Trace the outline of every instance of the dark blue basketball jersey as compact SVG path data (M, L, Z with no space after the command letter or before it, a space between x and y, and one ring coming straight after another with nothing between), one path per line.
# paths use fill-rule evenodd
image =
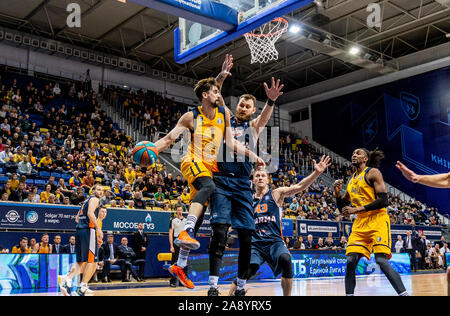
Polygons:
M252 242L268 242L283 241L282 233L281 222L282 209L278 206L273 198L271 189L260 199L254 199L254 212L255 224L256 228L252 236Z
M237 177L249 177L251 173L254 164L250 162L248 157L238 157L238 155L230 149L226 149L225 140L224 138L218 157L222 160L217 162L219 173L231 175ZM252 151L256 153L256 140L251 141L250 137L251 137L250 125L250 121L238 123L235 117L231 117L230 120L233 137L237 140L243 144Z
M90 199L94 196L90 196L83 204L79 215L79 219L78 223L76 227L78 229L82 229L95 228L94 223L92 223L87 214L88 214L89 202L92 200ZM98 218L99 207L97 207L94 213L96 218Z

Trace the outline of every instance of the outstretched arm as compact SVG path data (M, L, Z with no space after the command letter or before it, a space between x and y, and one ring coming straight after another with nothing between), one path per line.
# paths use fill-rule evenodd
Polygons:
M314 170L309 176L305 178L300 182L296 184L289 187L282 187L274 190L272 194L274 198L278 205L282 205L284 198L297 194L303 191L311 185L331 164L330 163L331 157L323 155L321 158L320 162L318 163L313 159L314 166Z
M222 90L222 87L225 80L228 76L232 76L231 72L230 72L233 66L233 56L228 54L227 54L224 61L222 66L222 70L216 78L215 78L218 84L219 90ZM231 113L230 109L227 107L224 101L222 95L221 98L221 105L225 108L227 112Z
M191 127L193 123L193 113L191 112L186 112L180 119L177 124L167 135L156 142L155 145L157 149L158 153L160 153L169 147L172 143L176 141L181 134L187 129Z
M285 84L280 84L280 78L275 83L275 79L276 78L272 77L270 90L268 86L264 81L264 86L268 99L260 115L255 119L251 121L251 126L256 129L256 136L257 138L270 119L272 115L275 101L283 94L282 90Z
M419 183L428 186L438 188L450 188L450 173L439 174L433 175L418 175L411 170L407 168L404 164L399 161L397 161L396 167L398 168L406 179L414 183Z

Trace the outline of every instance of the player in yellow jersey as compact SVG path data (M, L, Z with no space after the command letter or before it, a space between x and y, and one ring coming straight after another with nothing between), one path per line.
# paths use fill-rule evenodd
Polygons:
M196 95L202 104L192 111L186 113L182 116L173 130L167 135L155 143L158 152L162 152L172 144L187 129L191 134L191 139L186 156L182 157L181 168L182 174L186 178L191 189L191 204L187 218L185 229L180 233L176 242L181 248L177 264L172 265L169 271L178 278L183 285L189 288L194 288L193 283L187 277L183 269L187 264L187 259L190 249L197 249L201 245L194 237L194 231L198 218L202 216L205 205L211 195L216 190L212 177L213 170L216 166L217 156L222 142L225 138L226 145L240 154L248 157L259 165L264 165L262 159L234 139L231 131L226 131L231 128L229 112L219 105L222 101L219 85L214 78L208 78L199 81L194 89Z
M396 167L400 170L403 176L408 180L414 183L418 183L424 185L436 188L450 188L450 172L441 174L429 175L418 175L414 172L408 168L402 163L399 161L397 161ZM447 271L447 295L450 296L450 266L448 266Z
M357 218L354 221L346 252L347 258L347 265L345 279L346 296L353 296L356 285L355 273L359 260L363 256L370 260L370 254L374 253L376 262L399 295L404 296L408 295L399 274L391 267L388 261L391 257L391 242L390 219L387 213L388 200L386 188L379 166L380 162L384 155L379 149L370 152L366 149L356 149L352 155L352 164L354 172L348 183L345 195L341 198L341 192L343 180L337 180L334 184L335 193L338 207L344 215L357 214Z

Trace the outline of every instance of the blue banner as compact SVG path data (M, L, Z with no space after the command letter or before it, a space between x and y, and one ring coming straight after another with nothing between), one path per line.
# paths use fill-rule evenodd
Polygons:
M441 214L450 214L450 195L447 190L429 187L408 181L395 166L397 161L402 161L409 168L419 174L429 174L448 173L450 169L450 122L448 94L450 75L450 66L441 69L366 89L311 105L312 117L312 131L314 140L345 158L350 159L355 148L363 147L372 149L377 147L388 153L381 163L380 170L386 182L429 206L437 207ZM334 131L333 137L329 138L329 129ZM329 115L323 117L323 112Z
M292 237L294 236L293 231L293 220L291 219L282 219L282 233L284 237Z
M450 266L450 253L446 253L446 257L445 255L446 259L446 265L449 266Z
M74 230L76 225L75 220L76 215L81 207L69 206L61 206L45 204L6 203L0 203L0 229L21 229L28 230L32 229L47 230Z
M328 277L345 276L346 268L347 259L344 251L291 251L294 278L309 278ZM190 267L191 271L190 276L193 282L204 282L208 281L209 269L209 255L205 254L190 256ZM220 281L232 281L237 277L238 252L226 252L223 257L224 263L220 271ZM402 254L394 254L389 262L394 269L401 274L408 274L411 272L410 265L410 260L408 254L400 253ZM363 258L360 261L356 270L356 275L361 275L382 274L379 267L376 263L373 254L370 260ZM274 276L270 267L265 263L260 268L255 276L255 280L268 279L274 279L280 276Z
M339 229L339 222L323 221L301 220L297 220L297 229L298 235L303 236L305 240L307 235L311 234L314 238L319 237L328 237L328 234L331 233L333 238L340 238Z
M4 289L45 289L58 287L58 275L66 275L70 270L71 266L76 260L75 255L65 254L59 255L55 254L51 255L35 254L0 254L0 289L4 295L8 293ZM75 285L78 281L78 276L74 281Z
M113 209L108 209L108 213L103 223L103 231L110 231L133 232L137 231L139 222L144 224L144 231L148 233L168 233L171 213L170 212L156 211L132 210L111 208Z

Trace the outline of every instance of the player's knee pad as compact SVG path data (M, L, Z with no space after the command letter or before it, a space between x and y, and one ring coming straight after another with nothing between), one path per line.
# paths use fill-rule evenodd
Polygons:
M291 257L289 254L285 253L283 253L279 258L278 260L279 264L282 268L282 277L285 278L293 278L293 274Z
M210 242L208 251L210 255L215 255L219 257L220 258L222 258L225 249L228 236L228 232L229 226L228 224L213 224L212 227L212 234Z
M210 177L203 177L196 179L193 183L193 185L198 191L192 201L192 202L197 203L201 203L199 204L205 205L208 200L210 197L214 192L216 187L213 181Z

